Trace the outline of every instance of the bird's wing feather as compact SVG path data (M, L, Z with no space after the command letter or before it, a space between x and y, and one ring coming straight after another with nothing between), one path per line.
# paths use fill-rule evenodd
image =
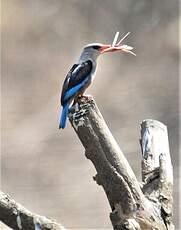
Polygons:
M89 74L90 76L90 74L92 70L92 61L88 60L88 61L82 63L77 66L73 71L70 77L69 86L69 88L71 88L77 85L83 81Z
M65 93L63 99L64 102L68 101L73 98L76 94L78 92L83 88L90 79L89 75L88 77L87 77L82 81L78 84L74 86L67 91Z
M63 84L63 87L61 97L61 103L62 105L79 91L84 85L88 80L88 78L86 77L90 76L92 69L92 61L88 60L88 61L78 64L73 65L73 66L67 75Z
M61 102L63 98L63 96L68 89L69 85L69 81L72 74L72 73L78 65L79 64L74 64L70 70L69 70L68 74L67 74L65 79L63 83L61 97Z

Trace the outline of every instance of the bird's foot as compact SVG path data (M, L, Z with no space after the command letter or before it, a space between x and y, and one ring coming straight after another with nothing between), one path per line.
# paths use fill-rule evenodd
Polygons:
M92 96L90 95L80 95L77 97L79 98L77 99L83 101L81 100L85 101L88 101L92 99Z

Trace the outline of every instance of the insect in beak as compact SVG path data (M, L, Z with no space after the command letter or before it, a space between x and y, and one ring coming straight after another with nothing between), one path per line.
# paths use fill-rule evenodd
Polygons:
M117 42L119 36L119 32L116 32L115 36L113 40L112 45L105 45L102 47L101 54L107 52L114 52L119 50L123 51L127 53L130 53L135 56L137 55L133 52L132 53L133 47L123 44L122 45L123 40L125 40L126 36L127 38L130 33L129 31L125 36L124 35L118 43Z

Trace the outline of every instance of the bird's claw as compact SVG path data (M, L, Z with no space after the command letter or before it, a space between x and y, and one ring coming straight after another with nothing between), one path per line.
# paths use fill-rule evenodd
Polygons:
M85 102L90 100L91 98L92 100L92 96L90 95L79 95L78 98L78 100L83 101Z

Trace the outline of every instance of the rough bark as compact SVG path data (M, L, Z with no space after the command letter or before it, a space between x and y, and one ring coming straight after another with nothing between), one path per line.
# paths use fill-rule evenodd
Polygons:
M91 97L78 100L70 110L69 117L71 123L85 149L85 154L87 158L91 160L95 167L97 174L93 177L96 182L103 187L112 210L110 216L112 223L114 229L157 229L161 230L170 229L171 217L170 212L167 208L171 201L172 193L170 185L169 188L169 194L165 192L163 198L161 195L165 189L166 177L164 164L169 159L163 160L166 153L161 151L157 161L159 169L155 166L152 171L155 171L158 179L158 183L155 183L154 188L159 186L160 191L159 196L156 197L156 202L154 199L150 199L147 187L148 183L146 181L147 170L146 161L142 165L144 186L142 191L140 185L135 176L124 155L117 144L107 126L93 99ZM168 148L167 139L164 139L162 145L166 144ZM143 149L144 137L141 141ZM170 153L166 147L168 155ZM164 136L168 133L163 132ZM151 152L153 155L158 153ZM142 133L144 136L144 132L142 129ZM170 168L171 173L172 168Z
M0 191L0 220L5 224L11 228L15 230L21 230L19 229L26 230L65 230L65 229L61 224L57 223L53 220L46 218L46 217L35 214L29 211L21 205L16 202L8 195Z

